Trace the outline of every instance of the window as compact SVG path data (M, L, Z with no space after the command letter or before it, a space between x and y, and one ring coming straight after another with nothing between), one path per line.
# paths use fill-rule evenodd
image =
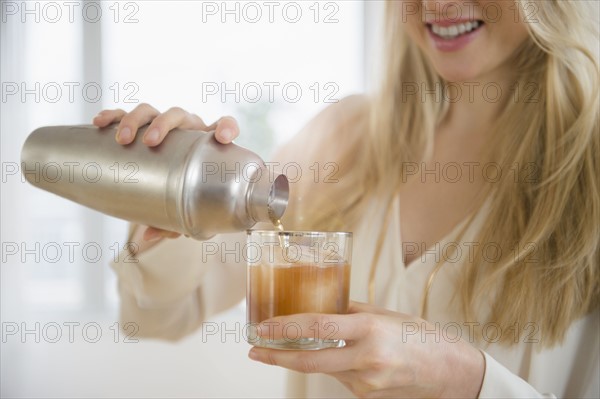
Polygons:
M365 90L365 26L377 26L372 17L373 1L369 6L357 1L274 1L146 1L2 2L1 69L2 90L1 115L2 196L1 206L2 236L1 302L2 322L30 328L36 323L97 320L108 335L117 311L116 278L107 265L125 239L126 224L26 184L21 177L20 151L26 136L38 126L88 123L100 109L118 107L128 110L145 101L163 111L175 105L196 113L209 124L222 115L231 115L239 119L242 135L236 142L269 159L274 148L288 139L322 109L338 99ZM32 335L3 335L3 359L16 367L2 367L2 395L14 396L50 395L54 396L99 394L123 396L132 391L136 396L158 395L248 395L246 387L222 383L231 362L214 354L210 365L193 361L202 351L219 352L218 347L203 347L198 336L174 345L147 341L125 349L109 342L94 346L76 338L71 345L51 346L41 335L41 343L31 344ZM178 375L178 388L156 386L151 373ZM89 373L78 375L79 385L71 385L69 376L78 371L82 354L95 364ZM105 375L102 370L127 361L127 380ZM240 367L251 367L242 348L226 347ZM200 384L197 373L181 373L178 367L195 367L206 376ZM251 371L239 371L250 378L266 370L253 365ZM244 319L243 311L238 307L225 320ZM40 367L48 357L57 361L51 369ZM161 356L161 365L151 363ZM104 379L98 382L96 370ZM282 382L273 389L282 389Z

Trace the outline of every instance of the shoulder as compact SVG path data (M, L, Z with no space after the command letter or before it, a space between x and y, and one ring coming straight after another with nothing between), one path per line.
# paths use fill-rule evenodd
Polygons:
M364 135L368 127L368 118L370 106L370 99L364 95L353 95L343 99L338 102L327 107L306 124L304 128L276 152L275 159L282 162L293 161L303 164L319 161L334 161L352 148Z
M275 159L290 181L290 196L285 217L283 221L286 228L301 229L312 229L320 225L315 224L316 215L332 207L337 209L334 205L340 203L337 199L345 195L344 187L353 173L357 173L356 162L361 153L362 144L367 137L366 132L368 128L369 100L363 96L350 96L326 108L312 119L302 130L277 152Z

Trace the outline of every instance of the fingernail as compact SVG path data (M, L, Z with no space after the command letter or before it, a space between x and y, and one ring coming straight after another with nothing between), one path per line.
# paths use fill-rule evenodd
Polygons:
M232 141L234 135L232 130L228 128L224 128L226 129L221 130L220 135L222 139L229 142Z
M153 143L158 141L160 135L159 131L155 128L153 128L145 134L144 139L147 142L151 142Z
M254 349L251 349L248 355L250 359L255 360L259 360L259 356L258 355Z
M120 139L118 140L123 142L131 140L132 135L131 132L130 128L126 127L123 127L118 133L118 138Z

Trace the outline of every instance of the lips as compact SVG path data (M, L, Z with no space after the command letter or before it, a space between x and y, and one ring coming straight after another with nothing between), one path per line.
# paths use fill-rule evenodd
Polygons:
M426 24L427 29L434 46L439 50L444 52L460 50L473 40L485 26L484 22L480 20L464 20L451 22L445 21L438 21Z

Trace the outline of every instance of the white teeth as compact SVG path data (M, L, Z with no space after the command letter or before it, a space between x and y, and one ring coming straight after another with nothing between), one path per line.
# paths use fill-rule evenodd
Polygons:
M468 22L452 25L446 27L433 24L431 26L433 33L443 38L447 39L451 39L456 37L460 35L471 31L479 27L480 23L479 21L470 21Z

